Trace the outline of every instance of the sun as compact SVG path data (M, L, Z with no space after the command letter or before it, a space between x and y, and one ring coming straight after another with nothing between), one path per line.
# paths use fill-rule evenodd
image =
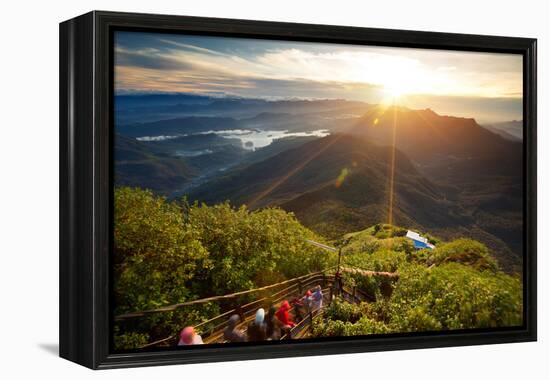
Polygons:
M393 83L389 84L385 84L383 87L383 97L381 103L385 105L392 105L403 102L406 94L408 93L407 89L399 83Z
M406 92L406 88L398 83L393 83L384 86L384 90L388 95L389 96L394 99L397 99L403 96Z

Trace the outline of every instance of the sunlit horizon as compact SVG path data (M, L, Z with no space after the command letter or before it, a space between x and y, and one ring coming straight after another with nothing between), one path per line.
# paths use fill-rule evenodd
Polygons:
M118 94L149 93L187 93L211 96L274 99L342 99L377 104L387 103L388 97L410 108L431 108L443 113L502 120L522 119L522 55L350 45L181 35L163 35L133 32L117 32L115 36L115 87Z

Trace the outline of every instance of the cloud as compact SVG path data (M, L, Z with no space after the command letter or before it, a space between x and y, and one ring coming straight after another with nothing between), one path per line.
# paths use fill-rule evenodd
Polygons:
M132 32L118 37L115 53L115 84L117 91L139 91L219 93L250 97L278 98L282 97L321 98L341 98L379 102L390 93L407 94L409 102L428 107L428 101L433 101L442 107L462 111L468 107L482 112L482 104L504 114L521 112L520 102L522 91L522 57L518 55L421 49L417 49L237 39L232 38L145 34ZM449 107L454 101L457 106Z
M115 49L115 66L121 66L160 70L192 70L193 66L188 62L175 58L169 55L167 55L156 49L148 49L133 51L120 48Z
M190 50L213 55L222 56L228 56L228 55L217 51L200 47L191 44L187 44L174 41L166 39L159 39L160 42L172 45L186 50Z
M303 98L345 98L351 100L365 100L374 101L380 98L381 86L364 83L358 83L331 81L317 81L306 79L280 79L258 78L248 78L246 81L247 87L238 91L234 90L233 92L243 96L253 97L260 92L264 94L264 97L275 98L290 98L294 97Z

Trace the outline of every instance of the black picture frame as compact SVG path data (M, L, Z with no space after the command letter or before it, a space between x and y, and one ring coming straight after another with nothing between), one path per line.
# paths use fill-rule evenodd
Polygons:
M537 336L536 267L536 87L536 39L394 30L226 19L93 11L60 24L60 237L60 356L90 368L96 369L299 356L470 345L535 341ZM250 346L206 346L190 350L171 350L115 354L110 351L110 272L109 259L112 241L112 165L113 115L112 111L113 81L112 68L113 52L112 36L114 29L163 32L186 32L191 34L367 45L488 52L516 53L523 55L524 171L524 323L523 327L494 330L477 330L362 337L355 339L305 341L298 344L261 344Z

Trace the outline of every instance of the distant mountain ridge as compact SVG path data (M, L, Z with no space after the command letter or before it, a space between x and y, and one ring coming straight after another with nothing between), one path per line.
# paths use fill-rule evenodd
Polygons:
M170 136L179 135L183 135L211 130L216 131L226 129L238 129L240 126L235 119L227 117L208 117L190 116L188 117L176 118L151 122L122 125L117 128L117 133L124 135L133 137L154 136L166 135Z
M130 138L120 135L115 135L114 166L114 181L116 186L124 186L139 187L151 189L161 194L166 194L166 189L181 187L197 175L196 171L184 161L177 158L156 153L151 151L149 147L145 144Z
M523 120L513 120L513 121L494 123L484 125L484 127L508 140L517 141L523 141Z
M508 141L478 125L475 120L436 115L433 111L397 108L384 111L371 110L354 124L339 128L342 132L301 145L235 171L230 171L196 189L190 194L191 198L212 203L228 200L237 205L246 204L253 208L275 205L294 212L305 225L327 236L338 236L342 232L360 229L367 225L388 220L391 158L395 130L395 161L394 192L392 216L395 223L438 233L443 237L468 236L483 241L499 253L499 260L507 268L517 268L521 261L522 244L521 232L522 192L521 187L522 163L522 147L519 143Z
M306 221L306 225L323 233L336 236L351 227L359 228L388 218L389 196L389 185L388 178L391 168L392 153L390 148L373 145L366 140L347 135L337 134L305 143L297 148L291 149L207 183L190 194L190 198L212 203L228 200L237 205L246 204L253 208L276 205L296 213L300 219ZM398 151L395 153L394 212L397 220L408 225L439 225L445 221L442 215L455 208L444 199L437 186L421 175L405 155ZM416 212L414 218L410 217L415 204L428 202L431 206L424 211ZM343 225L337 221L348 219ZM451 214L447 218L456 218Z
M473 119L439 115L430 109L414 110L403 107L371 106L342 101L278 101L276 107L263 100L245 100L249 109L239 100L218 99L215 107L237 107L239 116L185 116L117 126L115 153L115 178L117 184L146 187L169 197L188 195L190 199L212 203L229 200L235 205L245 204L254 209L273 205L294 212L303 224L329 238L389 220L393 223L431 232L446 239L466 236L482 241L495 251L501 264L508 270L520 269L523 248L522 231L522 143L505 138L480 125ZM262 131L266 136L278 130L307 131L325 128L332 133L328 137L300 136L283 138L255 151L245 149L237 134L227 138L207 131L234 130ZM175 138L139 142L135 138L145 136L171 136ZM254 107L269 104L270 111ZM205 99L189 99L199 103Z
M123 125L193 116L222 117L230 117L238 119L252 118L259 114L265 113L290 114L311 114L323 112L341 112L363 114L369 105L364 102L339 99L320 99L308 100L304 99L286 100L278 100L256 99L224 97L213 97L181 94L167 95L157 94L159 95L115 95L115 117L117 125Z
M429 163L434 159L445 159L452 156L460 158L473 157L477 158L504 154L507 150L516 149L521 146L509 141L482 127L473 119L439 115L430 109L420 110L412 110L404 107L394 106L389 107L379 106L371 109L353 125L343 129L345 132L362 136L376 143L383 145L395 145L415 161L422 163Z

